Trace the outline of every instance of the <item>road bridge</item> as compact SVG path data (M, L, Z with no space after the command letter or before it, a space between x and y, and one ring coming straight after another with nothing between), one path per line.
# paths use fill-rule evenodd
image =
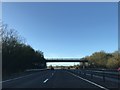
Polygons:
M50 58L46 59L46 62L84 62L82 63L87 62L89 61L87 60L85 60L77 58L53 58L49 59Z
M85 63L89 61L88 60L77 58L50 58L52 59L48 58L47 57L46 62L77 62L82 63L83 67L84 70L85 67Z

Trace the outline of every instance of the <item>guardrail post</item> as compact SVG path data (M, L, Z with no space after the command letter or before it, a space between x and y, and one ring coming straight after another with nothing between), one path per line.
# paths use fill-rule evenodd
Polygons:
M103 69L103 80L105 83L105 74Z
M93 78L93 71L91 69L91 78Z
M118 80L120 80L120 72L118 70Z
M84 72L82 69L82 74L83 76Z
M80 74L82 74L82 71L80 71Z
M119 90L120 90L119 84L120 86L120 71L118 71L118 86Z
M84 69L84 75L86 78L86 71Z

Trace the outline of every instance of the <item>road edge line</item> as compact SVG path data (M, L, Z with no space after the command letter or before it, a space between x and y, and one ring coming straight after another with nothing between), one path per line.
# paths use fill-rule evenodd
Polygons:
M74 76L79 78L87 82L89 82L89 83L94 85L100 88L106 90L110 90L100 85L88 80L81 77L70 72L67 72Z
M26 77L34 74L30 74L28 75L23 76L16 78L10 79L3 81L0 82L1 83L7 82L10 81L15 80Z

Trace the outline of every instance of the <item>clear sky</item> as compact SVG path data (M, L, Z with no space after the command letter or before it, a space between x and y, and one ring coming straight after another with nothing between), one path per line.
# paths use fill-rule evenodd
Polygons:
M107 52L113 52L118 49L118 4L114 2L110 3L91 3L82 3L84 2L76 3L51 3L44 3L38 2L36 3L3 3L2 9L3 21L8 24L10 28L12 28L16 29L19 33L19 34L25 38L26 38L28 44L30 44L34 49L43 51L44 53L45 58L80 58L85 56L90 55L94 52L103 50Z

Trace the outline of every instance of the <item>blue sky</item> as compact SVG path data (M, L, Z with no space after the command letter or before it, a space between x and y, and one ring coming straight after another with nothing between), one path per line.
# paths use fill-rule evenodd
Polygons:
M110 3L92 3L94 2L88 3L82 3L84 2L76 3L51 3L46 3L39 2L35 3L3 3L2 11L3 19L4 23L8 24L10 28L12 28L16 29L19 33L19 34L25 38L26 38L28 44L30 44L34 49L43 51L44 53L45 58L80 58L85 56L90 55L95 52L103 50L107 52L113 52L118 49L118 21L117 23L118 17L118 8L117 3L114 2Z

